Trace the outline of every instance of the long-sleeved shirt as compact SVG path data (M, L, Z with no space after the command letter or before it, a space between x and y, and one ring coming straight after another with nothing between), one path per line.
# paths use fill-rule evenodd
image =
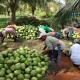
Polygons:
M53 50L53 46L55 50L58 50L57 44L59 41L60 47L61 45L61 49L62 51L65 47L65 44L60 40L56 38L51 36L47 36L46 41L45 39L45 44L49 50Z

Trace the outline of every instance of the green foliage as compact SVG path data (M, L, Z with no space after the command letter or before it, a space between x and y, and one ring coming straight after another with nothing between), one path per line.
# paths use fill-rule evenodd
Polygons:
M2 14L6 12L6 8L7 6L3 4L0 3L0 14Z
M46 15L46 13L43 9L39 9L39 8L35 11L35 15L39 18L41 18L41 17Z
M59 24L59 20L58 20L53 16L51 20L51 25L56 31L60 31L61 29L62 28L60 22Z
M70 20L73 20L71 18L72 17L72 13L74 13L76 9L77 10L77 8L79 5L80 4L80 0L74 0L74 2L73 3L71 3L64 6L55 16L56 21L60 24L65 25L67 22L70 22ZM79 11L79 9L78 10ZM71 0L72 1L72 0ZM77 11L76 12L77 12Z
M70 3L71 4L75 2L77 0L65 0L66 4Z
M49 23L45 20L40 20L34 17L30 17L24 16L19 18L14 22L18 25L26 25L31 24L29 25L37 26L41 24L44 24L42 25L47 24Z
M3 28L7 26L7 22L10 20L7 18L0 18L0 28Z
M15 21L17 25L25 25L30 24L31 25L38 26L39 24L39 20L34 17L30 17L24 16L19 18Z
M42 6L46 7L48 5L44 5L47 4L48 1L53 1L51 0L45 0L47 1L43 0L2 0L4 1L1 0L0 2L4 5L6 6L6 10L10 9L12 15L11 16L11 20L14 21L15 21L16 17L15 16L16 12L19 7L19 5L23 4L22 3L23 1L25 5L25 3L29 4L29 6L30 6L32 10L32 14L34 15L34 11L36 10L36 6L40 6L39 5L41 6L42 3ZM2 9L1 7L0 9Z

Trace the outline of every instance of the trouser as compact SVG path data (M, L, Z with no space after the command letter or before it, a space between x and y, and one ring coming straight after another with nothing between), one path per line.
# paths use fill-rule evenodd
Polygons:
M67 39L69 38L68 33L66 33Z
M17 38L17 34L16 31L9 31L5 30L4 33L4 37L7 37L8 33L9 35L13 35L13 38L15 42Z
M61 48L62 47L58 46L58 50L54 50L54 49L50 51L50 53L48 55L50 59L50 61L54 61L53 60L57 62L58 63L62 62L61 61L61 51L62 53Z
M62 46L58 45L58 57L57 61L59 65L61 62L61 54L62 52L61 47Z
M50 59L50 61L57 60L58 54L58 50L51 50L49 54L48 55Z
M49 50L51 51L48 53L48 55L50 59L51 62L54 58L54 55L53 50Z

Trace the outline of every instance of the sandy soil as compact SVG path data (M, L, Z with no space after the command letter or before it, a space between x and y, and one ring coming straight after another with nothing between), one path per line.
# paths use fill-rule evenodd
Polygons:
M63 55L62 58L61 64L60 67L61 67L60 72L59 70L57 74L55 74L55 72L47 74L45 78L45 80L80 80L80 70L78 68L74 67L72 63L69 58L70 57L67 57Z

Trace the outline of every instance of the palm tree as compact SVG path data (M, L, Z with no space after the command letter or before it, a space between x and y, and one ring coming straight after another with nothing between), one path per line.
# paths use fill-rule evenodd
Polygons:
M68 22L71 22L69 20L71 17L73 12L74 13L77 9L78 7L78 13L80 10L79 6L80 8L80 0L75 0L71 5L70 3L65 6L55 15L55 19L57 19L58 23L60 23L64 29L64 25Z
M47 4L48 2L53 1L55 0L24 0L24 2L28 3L32 10L32 14L34 17L34 13L35 11L37 6L41 8L41 7L44 8L45 12L46 10L46 15L48 10Z
M71 4L75 2L75 0L65 0L65 3L68 4L70 3Z

